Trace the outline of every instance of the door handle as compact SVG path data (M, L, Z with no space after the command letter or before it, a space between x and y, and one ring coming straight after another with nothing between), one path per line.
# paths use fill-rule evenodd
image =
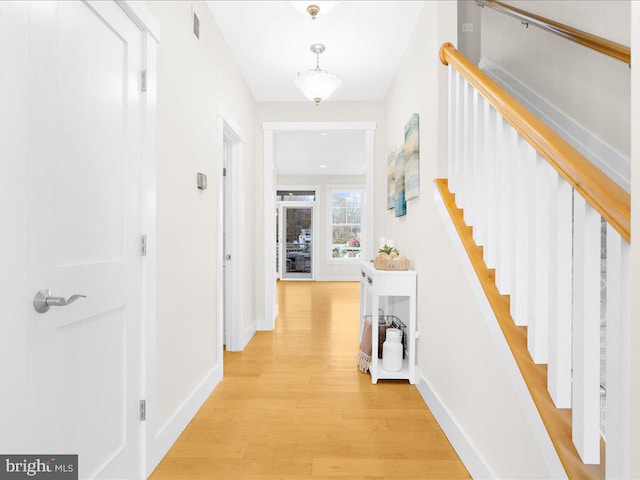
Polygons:
M33 301L34 308L39 313L45 313L49 310L51 306L66 306L74 302L80 298L86 298L86 295L78 294L71 295L66 301L64 297L52 297L50 290L43 289L36 294Z

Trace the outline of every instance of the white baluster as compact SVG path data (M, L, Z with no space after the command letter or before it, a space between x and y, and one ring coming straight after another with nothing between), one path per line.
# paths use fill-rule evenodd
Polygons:
M600 460L600 393L599 389L600 373L600 264L601 216L585 202L582 196L575 194L574 199L574 246L573 343L572 433L572 439L584 464L597 464Z
M629 254L630 246L611 226L607 224L606 311L606 371L606 477L614 479L630 478L629 467L631 459L630 442L630 394L629 387L631 382L629 366L630 356L630 284L629 271L630 259Z
M513 129L507 122L500 117L499 130L496 147L497 151L498 167L496 172L498 180L497 186L499 201L499 235L497 259L495 276L497 289L503 295L510 294L510 286L512 262L512 253L513 243L510 238L515 229L512 218L513 203L511 197L513 186L512 181L513 161L510 150L510 141Z
M466 80L462 76L459 91L459 106L460 124L459 128L460 138L458 150L459 157L460 179L456 196L456 203L459 208L466 210L468 202L469 181L467 177L468 173L468 160L469 142L468 142L470 126L469 127L470 117L470 103L468 97L468 92L469 86Z
M528 304L534 300L534 284L532 272L535 267L535 249L533 243L530 239L533 234L535 225L535 181L536 151L524 138L518 137L517 145L518 149L518 161L516 193L516 241L515 272L518 277L515 286L514 293L511 298L511 314L516 325L523 326L528 324Z
M489 110L485 112L486 118L485 127L485 154L487 175L486 176L487 204L487 239L484 251L484 259L487 267L491 269L496 268L497 264L497 259L499 231L498 219L499 215L499 207L498 186L497 179L499 178L497 173L499 166L496 143L498 134L498 126L502 120L502 118L493 107L489 106Z
M461 170L460 165L460 161L462 157L462 112L461 110L462 98L461 92L462 88L462 76L454 70L453 77L452 99L453 116L452 114L454 136L453 137L454 147L452 153L453 162L450 166L449 181L449 191L457 195L460 188L460 176ZM458 199L456 197L456 204Z
M458 73L451 65L448 66L449 82L448 103L449 115L449 134L448 143L449 147L448 158L448 187L451 193L455 193L456 189L456 166L457 152L456 152L458 132L457 103L456 89Z
M457 73L456 78L456 117L457 121L456 130L456 146L455 150L456 154L455 169L455 184L456 204L460 209L464 193L464 173L463 166L464 144L464 89L465 79Z
M484 146L484 127L486 102L476 89L474 92L474 123L473 142L474 162L475 194L474 203L476 206L473 230L473 234L474 240L477 245L485 245L486 241L486 223L487 193L485 186L486 164Z
M551 200L556 213L556 229L555 242L551 245L556 272L554 276L555 288L552 288L550 301L551 313L549 320L549 358L547 374L548 390L557 408L571 408L571 337L572 259L572 203L573 191L571 185L558 175L557 192Z
M555 172L543 157L537 155L536 164L536 204L534 241L535 255L535 281L534 288L535 293L532 314L529 318L529 324L527 336L529 351L535 363L546 363L548 358L548 321L550 310L550 282L551 276L550 272L552 249L550 240L555 228L555 216L550 221L550 217L555 211L555 205L552 209L551 199L554 191Z
M474 88L467 82L465 82L464 95L464 168L464 220L467 225L473 226L474 222L474 211L475 207L474 202L475 195L474 190L476 186L474 181L473 148L473 132L474 110Z
M485 102L484 121L484 155L485 167L484 188L486 192L486 204L485 208L486 214L486 232L483 253L484 261L488 268L495 268L495 260L496 238L497 233L496 226L496 212L494 208L496 192L495 184L496 172L496 155L495 150L496 128L496 117L497 113L493 107L487 102Z

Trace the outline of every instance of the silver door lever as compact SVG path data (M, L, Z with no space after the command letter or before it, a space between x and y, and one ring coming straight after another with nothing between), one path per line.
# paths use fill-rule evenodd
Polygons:
M36 294L33 301L34 308L39 313L45 313L49 310L51 306L66 306L74 302L80 298L86 298L86 295L76 294L72 295L66 301L64 297L52 297L50 290L43 289Z

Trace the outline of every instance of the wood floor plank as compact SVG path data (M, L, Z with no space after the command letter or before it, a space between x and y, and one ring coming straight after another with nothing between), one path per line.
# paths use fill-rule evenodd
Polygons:
M358 372L356 366L359 338L359 288L357 283L278 282L278 301L280 312L275 331L257 333L243 352L224 353L224 378L151 476L152 480L191 480L232 479L255 480L342 480L346 479L383 480L395 478L428 479L447 479L470 478L466 470L414 386L405 381L382 381L372 386L369 375Z

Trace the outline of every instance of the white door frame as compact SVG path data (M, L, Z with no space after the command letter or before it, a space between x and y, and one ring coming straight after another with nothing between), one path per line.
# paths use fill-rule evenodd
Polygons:
M259 330L273 330L278 312L275 284L276 280L275 265L273 261L273 253L275 249L275 198L274 139L275 133L282 132L355 130L364 131L365 135L365 192L367 227L363 258L373 258L374 246L374 185L375 179L374 144L375 122L264 122L262 126L264 138L263 166L264 244L264 319L259 325Z
M287 190L292 191L296 190L315 191L316 199L314 202L298 202L276 201L276 205L279 210L280 219L282 219L282 206L313 206L312 215L312 279L298 279L301 280L316 280L317 276L316 272L319 265L318 261L319 257L316 253L317 243L319 240L319 225L318 221L319 211L316 207L318 204L318 193L320 190L320 185L277 185L275 190ZM279 238L281 239L279 253L280 262L279 269L279 274L276 274L276 278L282 279L282 267L283 253L282 241L283 225L281 221L279 233ZM295 279L284 279L287 280L297 280Z
M170 446L161 445L154 433L158 431L157 418L157 384L156 327L157 243L156 188L157 163L156 140L156 117L158 45L161 39L160 24L144 4L134 0L116 0L116 2L141 31L142 39L142 61L141 70L146 70L147 91L141 96L142 130L142 182L140 192L141 218L141 230L146 236L146 254L142 260L141 283L141 347L140 398L146 400L146 420L140 423L140 446L141 464L140 478L147 478L155 468Z
M217 183L218 192L217 251L218 264L217 273L217 297L218 331L217 360L219 365L223 366L223 336L226 329L226 351L240 351L244 349L244 312L242 296L242 276L244 264L244 246L243 223L244 216L243 199L243 173L244 151L246 142L244 133L233 120L223 105L218 104L217 125L218 166ZM230 294L226 319L224 309L224 276L222 267L225 263L223 247L224 221L223 174L224 154L224 140L226 136L232 143L230 164L227 171L227 186L229 190L228 220L229 234L228 250L232 259L227 265L227 277L230 284Z
M285 207L298 208L311 208L312 212L312 223L311 272L311 278L285 278L282 276L283 272L283 268L286 263L284 257L285 253L283 243L281 240L280 244L280 250L279 254L280 262L279 268L280 270L280 274L277 278L286 281L312 281L316 279L317 255L316 249L318 221L317 222L318 211L316 207L318 203L309 201L291 202L284 201L282 202L276 202L279 209L280 219L284 218L283 211ZM284 231L284 224L281 220L279 236L282 241Z

